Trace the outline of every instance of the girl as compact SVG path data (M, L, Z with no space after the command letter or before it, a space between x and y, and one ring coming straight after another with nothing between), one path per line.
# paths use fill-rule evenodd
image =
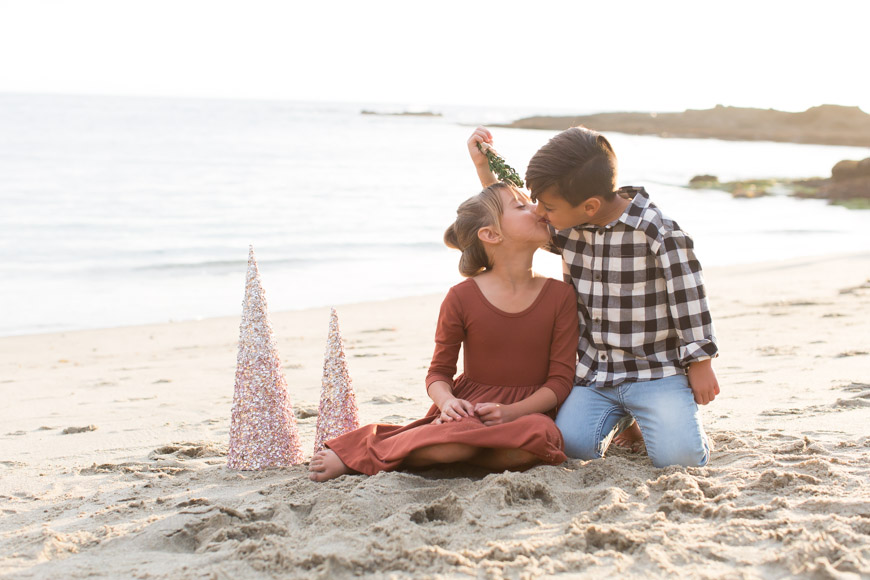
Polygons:
M535 215L535 207L524 193L500 181L461 204L456 220L443 235L446 244L461 251L459 271L469 279L451 288L442 304L435 336L436 347L426 381L427 391L434 403L425 417L406 426L371 424L326 442L327 449L316 454L310 464L310 480L324 481L349 473L373 474L383 471L460 462L480 466L493 471L523 470L542 463L557 465L565 460L562 437L554 422L555 410L572 390L579 329L575 294L571 285L535 274L532 270L533 252L551 239L547 222ZM464 373L454 379L460 346L464 352Z

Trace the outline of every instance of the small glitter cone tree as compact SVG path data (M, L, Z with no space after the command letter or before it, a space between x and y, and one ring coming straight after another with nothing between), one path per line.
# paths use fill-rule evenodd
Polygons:
M302 463L302 455L296 421L288 395L286 381L276 347L272 328L268 315L267 304L252 246L250 246L245 296L241 323L227 465L230 469L249 470L291 466Z
M358 428L359 424L358 409L348 370L336 312L334 307L331 312L322 379L322 386L317 423L314 454L323 449L326 441Z

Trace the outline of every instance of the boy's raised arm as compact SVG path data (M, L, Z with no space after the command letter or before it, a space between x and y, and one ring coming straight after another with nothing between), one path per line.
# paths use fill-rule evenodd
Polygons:
M478 143L486 143L491 145L493 141L491 133L485 127L479 126L472 134L467 143L469 153L477 171L477 174L483 188L485 188L499 181L489 168L489 163L486 156L478 147Z

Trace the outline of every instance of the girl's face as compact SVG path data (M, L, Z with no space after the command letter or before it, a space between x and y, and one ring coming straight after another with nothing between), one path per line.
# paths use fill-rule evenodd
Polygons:
M542 245L550 239L550 232L547 221L536 213L536 205L527 197L523 194L518 195L505 188L500 191L504 210L500 223L501 234L507 240L518 242L527 242Z

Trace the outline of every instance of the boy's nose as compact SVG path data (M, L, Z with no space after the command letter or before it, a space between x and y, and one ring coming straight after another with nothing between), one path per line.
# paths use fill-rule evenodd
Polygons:
M547 214L543 207L539 204L534 204L534 211L538 216L543 217Z

